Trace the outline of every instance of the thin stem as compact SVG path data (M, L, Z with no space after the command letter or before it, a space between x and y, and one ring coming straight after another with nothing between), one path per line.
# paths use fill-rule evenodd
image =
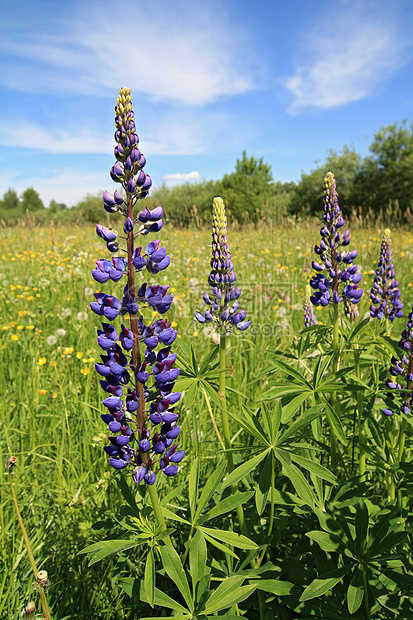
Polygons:
M8 472L9 482L11 490L13 502L18 522L23 535L30 563L36 580L37 580L38 571L31 548L30 542L21 516L13 483L11 473L13 468L10 468ZM41 600L42 610L46 620L51 620L51 616L48 605L44 588L42 585L38 584L39 591Z
M226 400L226 347L227 341L225 333L223 329L220 335L219 354L219 394L221 402L221 413L226 454L229 472L232 472L234 468L233 461L233 456L231 451L231 442Z
M192 540L193 534L195 528L192 525L191 528L189 536L185 546L185 550L184 554L182 558L182 565L184 565L189 552L190 544Z
M365 481L366 463L366 456L365 449L366 435L365 422L363 419L363 409L364 411L363 395L360 390L357 394L357 414L358 418L359 440L359 475L361 478L361 482ZM360 361L361 351L357 349L354 350L355 370L356 375L359 379L361 377L360 366Z
M231 442L226 399L226 346L227 342L224 330L222 330L220 335L219 354L219 394L221 401L221 411L224 439L226 452L225 453L227 461L228 471L230 474L234 468L233 456L231 450ZM248 536L248 531L246 527L244 514L242 504L236 508L237 514L241 531L243 534ZM231 486L232 495L238 493L238 486L235 484Z
M405 445L405 433L407 425L407 421L406 418L403 418L399 433L398 442L399 449L398 454L398 462L401 463L402 461ZM401 511L403 508L403 499L402 492L400 489L398 492L398 506Z
M370 620L371 617L370 612L369 602L368 593L368 584L367 577L364 566L362 566L363 581L364 587L364 595L366 612L368 620Z
M206 392L203 388L203 392L205 399L206 403L212 423L218 439L224 451L226 447L222 438L219 431L213 412Z
M337 373L339 364L339 319L338 304L333 302L333 371L334 375ZM337 449L337 440L333 426L330 423L330 452L331 466L334 467L336 459ZM336 395L333 391L331 398L331 403L333 410L338 413Z
M159 499L156 487L155 485L148 485L148 489L154 513L157 521L162 531L166 530L167 528L162 512L162 508ZM172 546L172 542L168 534L164 539Z

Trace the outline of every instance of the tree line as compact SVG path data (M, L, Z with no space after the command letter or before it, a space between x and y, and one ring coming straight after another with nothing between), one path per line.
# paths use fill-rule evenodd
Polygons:
M378 215L388 212L389 204L396 205L401 219L410 222L413 211L413 122L409 127L405 121L381 128L374 136L366 156L362 157L353 147L346 146L340 151L330 150L324 163L318 165L308 173L303 172L300 181L285 183L273 179L271 167L261 158L249 157L244 150L241 158L236 161L235 170L220 179L186 183L170 187L164 185L155 189L145 203L150 208L162 203L168 219L180 225L202 225L210 221L212 199L218 195L224 199L230 219L240 223L255 222L265 217L278 218L282 215L295 215L300 214L319 215L323 198L323 179L330 169L336 177L340 206L346 216L355 208ZM19 198L16 191L9 189L0 201L0 218L7 225L32 216L39 223L46 223L51 219L65 223L87 220L94 222L102 219L102 195L89 195L69 210L66 205L52 200L47 209L36 191L28 187Z

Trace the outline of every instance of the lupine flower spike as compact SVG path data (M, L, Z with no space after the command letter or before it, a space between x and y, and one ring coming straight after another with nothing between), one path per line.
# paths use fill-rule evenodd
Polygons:
M250 321L246 320L247 316L245 310L239 308L239 298L242 290L234 285L236 278L228 246L227 229L227 221L224 204L222 198L216 197L213 202L212 245L212 255L210 263L212 269L208 278L208 282L211 287L211 294L204 292L203 301L210 307L203 313L196 311L195 316L200 323L210 323L230 333L234 327L241 331L246 330L250 325Z
M109 430L109 445L104 448L114 469L132 468L132 479L137 485L143 480L150 485L154 484L157 475L162 472L168 476L175 475L184 453L175 441L180 432L178 417L175 407L181 396L180 392L174 392L174 383L180 372L175 366L176 354L171 353L171 346L177 335L166 318L160 318L151 325L145 322L142 312L145 308L154 309L161 315L168 311L174 298L165 287L144 282L137 288L135 284L135 273L146 270L151 274L156 274L168 267L170 259L158 240L150 242L145 248L133 246L137 236L159 231L162 227L163 210L160 206L151 211L146 206L134 213L138 201L147 197L152 181L143 170L147 160L138 148L139 140L135 127L130 90L121 87L115 109L116 139L115 155L116 161L110 172L111 178L122 186L125 197L117 191L112 195L105 191L103 195L103 207L110 213L117 212L124 216L123 236L113 229L98 224L96 228L97 235L104 240L110 252L122 251L125 256L114 256L109 260L104 258L97 260L92 275L98 283L117 282L125 275L127 279L121 299L109 293L95 293L96 301L90 304L93 311L104 319L98 332L98 343L104 353L96 366L97 373L102 377L101 386L108 396L102 401L108 412L101 416ZM119 316L129 318L130 327L122 323L119 329L110 323Z
M395 278L394 266L392 262L391 243L391 234L390 229L385 229L379 259L372 288L371 287L370 298L374 305L370 305L370 317L379 319L388 318L390 322L397 318L403 316L403 305L400 300L401 295L398 282Z
M386 380L386 386L392 391L386 394L386 407L381 410L387 416L393 415L394 411L398 410L407 416L413 406L413 395L412 391L413 379L413 307L408 316L408 320L399 342L399 346L403 353L401 359L397 359L394 355L391 359L392 366L390 368L391 379Z
M356 321L360 314L357 305L354 304L346 298L344 301L344 312L346 317L352 322Z
M343 234L340 230L344 225L344 221L338 202L335 179L333 173L329 172L324 180L324 193L323 218L324 224L320 230L321 238L320 245L316 245L314 249L320 261L313 261L312 266L316 273L309 283L315 292L311 299L313 305L325 307L330 304L336 304L347 299L352 304L356 304L360 301L363 291L357 287L362 278L362 274L358 272L358 268L354 261L357 255L357 249L347 253L346 248L350 243L350 232L346 229Z
M303 304L304 320L304 326L307 327L318 324L310 298L311 296L311 287L307 283L306 288L306 292Z

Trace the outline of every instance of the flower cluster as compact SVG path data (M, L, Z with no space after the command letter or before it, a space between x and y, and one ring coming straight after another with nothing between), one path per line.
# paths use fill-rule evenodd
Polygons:
M311 295L311 289L310 285L306 285L306 293L304 299L303 305L304 319L304 326L307 327L318 324L313 308L313 306L310 299Z
M136 291L134 274L146 270L153 275L168 268L170 258L158 240L150 242L143 251L141 247L133 247L137 236L159 231L162 227L163 208L159 206L151 211L146 207L134 215L134 207L139 199L146 198L152 180L143 170L146 160L138 148L139 142L135 129L130 90L123 87L119 92L116 108L115 156L117 160L111 170L111 178L123 187L125 198L116 190L113 196L105 191L103 197L104 209L111 213L118 212L124 216L123 236L113 229L98 224L96 228L97 235L104 240L110 252L122 251L126 255L97 260L92 275L98 283L117 282L125 275L127 279L121 300L109 293L96 293L94 302L90 304L92 311L108 321L129 315L130 328L122 323L120 331L108 322L103 322L98 330L98 344L104 351L100 361L95 364L96 371L102 378L100 383L107 396L102 402L108 411L100 417L108 426L110 444L103 449L109 456L109 463L116 469L132 466L132 479L138 484L143 480L148 484L154 484L158 471L170 476L177 474L179 461L185 456L174 442L181 431L178 422L179 414L174 409L182 394L174 391L174 384L180 372L175 366L176 354L171 353L171 346L178 335L166 318L160 318L152 324L145 323L142 311L146 308L155 309L161 316L169 310L174 297L168 291L169 287L145 282ZM120 246L126 241L126 249Z
M379 319L388 318L391 322L396 318L403 316L403 305L400 300L401 295L398 282L395 278L394 266L392 262L391 243L391 234L389 229L385 229L379 259L372 288L371 287L370 298L374 305L370 305L370 317Z
M357 255L357 249L347 253L345 249L350 243L350 234L347 229L341 234L340 229L345 225L338 202L335 179L333 173L329 172L324 180L324 185L323 225L320 231L321 239L320 245L316 245L314 249L320 261L312 261L312 267L317 272L309 282L315 293L310 299L315 306L326 306L332 303L338 304L339 302L347 299L351 304L356 304L360 301L363 291L357 287L362 278L362 274L358 272L358 268L354 261Z
M393 391L386 394L386 407L381 410L387 416L393 415L396 404L403 414L409 414L410 410L413 406L413 395L412 391L413 377L413 308L408 316L408 320L399 342L399 346L404 353L399 361L394 355L391 359L392 366L390 368L391 379L386 380L386 386Z
M249 327L250 321L246 320L246 310L240 309L238 299L241 294L240 288L234 286L236 278L228 246L227 227L227 220L223 200L217 196L213 202L212 245L212 257L210 263L212 269L209 275L208 282L211 287L211 296L206 291L203 296L203 301L210 307L203 313L196 311L195 316L200 323L210 322L230 333L234 327L242 331Z

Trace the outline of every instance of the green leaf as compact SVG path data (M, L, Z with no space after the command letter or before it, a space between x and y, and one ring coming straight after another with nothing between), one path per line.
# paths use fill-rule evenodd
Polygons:
M226 465L223 461L214 471L207 481L202 491L195 513L193 520L193 523L196 523L203 509L208 502L211 498L215 491L223 475Z
M254 491L249 491L245 492L239 493L230 496L222 500L206 514L203 518L203 522L204 522L231 511L235 509L240 505L247 501L254 495Z
M207 601L205 606L204 613L209 614L228 608L245 599L251 593L255 591L257 585L249 586L240 586L245 580L245 576L240 576L234 575L225 579L211 595Z
M171 545L168 544L160 548L160 549L163 566L168 575L178 588L184 598L189 610L193 612L193 601L186 576L179 556L175 550Z
M369 521L369 516L368 509L366 503L361 499L356 509L355 526L356 534L355 538L356 544L360 552L364 550L366 543Z
M288 377L293 377L299 385L306 386L309 390L313 390L310 384L302 374L297 370L291 366L285 363L280 360L274 359L273 364L282 370L286 373Z
M222 407L222 400L220 397L218 392L214 389L210 383L202 379L201 378L200 382L202 386L207 393L208 395L215 404L221 409Z
M284 465L282 466L283 472L291 481L299 497L304 500L304 502L313 508L316 502L316 498L308 482L302 473L295 465L292 464L288 466Z
M173 616L173 620L190 620L193 618L197 618L191 615L193 614L188 613L187 614L178 616L176 615ZM165 616L159 616L155 617L151 616L151 617L140 618L139 620L165 620Z
M277 444L280 445L292 436L293 436L303 427L305 427L312 422L311 421L320 416L323 412L324 406L322 405L318 405L308 409L305 414L301 416L282 434L278 440Z
M267 592L271 593L277 596L283 596L290 595L294 589L298 590L296 585L290 582L273 579L261 579L256 582L257 589Z
M258 545L254 542L245 536L232 531L222 530L202 527L198 528L204 533L212 537L228 544L235 547L243 549L257 549Z
M191 525L191 523L178 515L171 511L167 508L163 506L161 506L162 513L165 518L183 523L187 525Z
M400 573L396 571L392 570L388 568L381 568L377 566L377 570L388 577L390 579L400 588L410 593L413 592L413 581L411 575L407 575L404 573Z
M198 529L190 544L189 559L191 577L192 577L193 590L195 593L195 587L204 575L206 571L207 549L204 537Z
M243 478L256 468L259 463L263 460L268 453L270 449L269 448L239 466L230 473L224 481L222 487L224 489L229 486L237 483Z
M294 385L294 387L288 387L284 385L277 385L273 386L259 397L259 400L272 400L280 398L286 396L291 396L295 397L302 393L306 393L308 396L313 391L305 387Z
M357 569L354 574L349 585L347 592L347 602L348 610L350 614L354 614L360 607L362 603L364 596L364 587L362 571L361 569Z
M237 559L238 560L239 559L237 555L229 548L224 545L217 540L210 536L201 528L199 528L206 541L210 542L210 543L218 549L231 556Z
M321 549L329 553L338 551L343 548L340 539L331 534L318 530L306 532L306 536L315 541L319 545Z
M191 467L189 478L189 498L191 517L192 522L194 522L195 509L198 497L198 490L199 468L199 459L195 458Z
M123 497L135 515L135 516L140 517L141 512L137 505L134 497L131 490L131 487L126 480L123 472L120 472L120 476L116 476L117 485L120 490Z
M352 570L352 566L346 566L339 569L332 571L324 576L324 578L316 578L306 587L299 600L302 602L322 596L323 595L330 590L338 583Z
M309 391L305 391L294 398L284 407L281 420L283 424L289 423L289 421L297 410L308 397L309 397L310 393Z
M147 557L144 575L144 587L145 591L148 601L149 605L153 608L154 607L155 585L155 564L153 552L152 547L149 552Z
M263 443L268 444L268 435L263 429L258 427L254 418L251 412L244 406L241 407L244 413L244 417L230 413L230 416L236 420L248 433Z
M291 460L294 461L318 477L334 484L338 483L336 476L331 472L327 469L318 463L307 458L296 454L291 454Z
M120 553L128 549L131 549L145 543L147 539L136 539L132 541L122 540L108 540L95 543L81 550L78 554L87 554L89 557L89 567L105 558L116 553Z
M347 440L346 436L343 429L341 422L333 409L328 401L324 400L325 405L326 409L326 413L330 426L333 428L337 438L342 442L340 443L346 444Z
M130 597L139 599L144 602L149 603L146 594L144 586L141 579L127 578L120 578L117 582L120 586ZM155 587L154 600L154 604L174 610L190 616L190 612L177 602L162 591Z
M256 488L255 500L258 514L261 516L265 509L266 504L268 499L269 492L271 488L271 483L274 466L274 458L271 452L264 460L261 466L261 471L258 484Z

